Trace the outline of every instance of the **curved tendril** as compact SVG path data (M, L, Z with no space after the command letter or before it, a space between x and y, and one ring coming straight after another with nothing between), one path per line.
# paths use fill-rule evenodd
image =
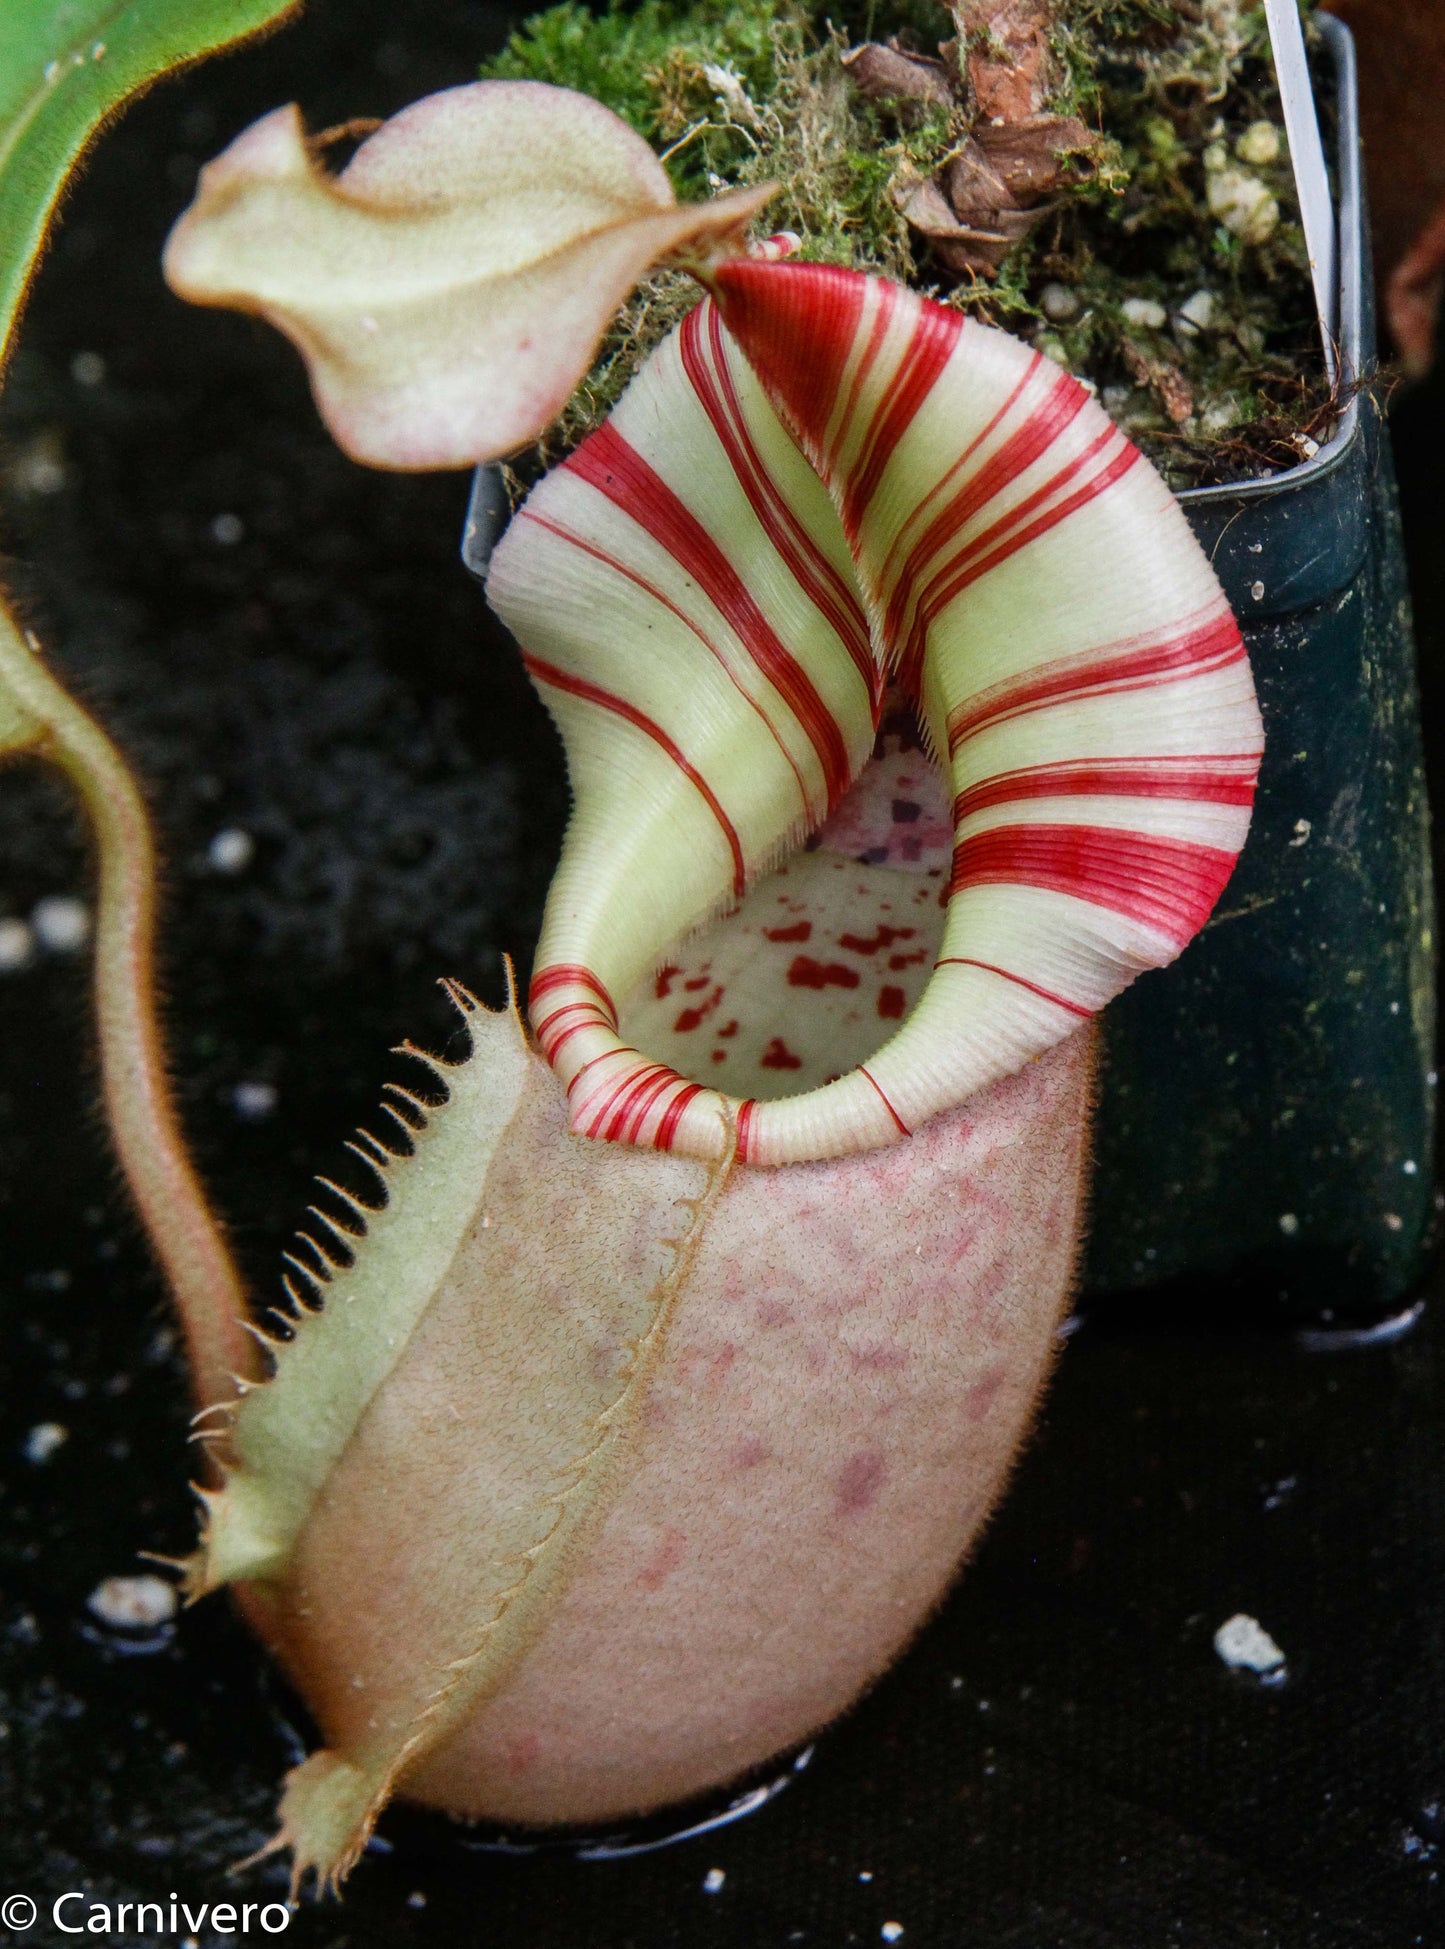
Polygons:
M156 1005L153 953L157 873L149 820L139 789L122 756L92 718L55 680L6 611L0 610L0 697L16 712L17 732L0 747L46 759L67 776L84 804L96 842L99 881L94 977L102 1086L107 1120L128 1186L177 1302L197 1395L204 1406L234 1398L236 1378L255 1379L263 1369L259 1351L245 1328L248 1315L242 1281L188 1156L170 1091Z

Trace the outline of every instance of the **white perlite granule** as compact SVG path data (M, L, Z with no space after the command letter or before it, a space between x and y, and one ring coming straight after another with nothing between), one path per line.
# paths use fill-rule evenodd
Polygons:
M0 919L0 973L18 972L30 964L35 955L35 940L31 929L23 920L16 918Z
M1280 1670L1285 1664L1285 1654L1254 1617L1238 1612L1220 1626L1214 1634L1213 1644L1218 1656L1232 1669L1244 1668L1262 1675Z
M237 1116L246 1121L261 1121L273 1114L277 1106L278 1092L274 1085L260 1081L247 1081L236 1084L232 1091L232 1106Z
M1127 322L1137 327L1153 330L1161 330L1167 322L1167 313L1164 305L1153 299L1145 297L1131 297L1123 302L1121 307L1122 313Z
M251 834L241 828L232 827L221 830L213 836L207 849L207 862L213 871L227 875L240 874L254 859L255 847Z
M53 1421L48 1421L36 1425L29 1430L23 1446L26 1458L32 1463L43 1464L68 1440L68 1430L64 1425Z
M177 1598L174 1586L158 1576L141 1574L133 1576L114 1576L102 1580L89 1595L87 1607L101 1622L115 1629L154 1629L172 1621L177 1611Z
M30 916L30 926L41 947L52 953L74 953L85 945L91 930L91 914L86 902L73 896L53 895L38 900Z

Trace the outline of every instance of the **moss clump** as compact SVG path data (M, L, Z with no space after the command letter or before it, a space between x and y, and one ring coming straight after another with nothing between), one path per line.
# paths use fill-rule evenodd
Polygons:
M743 99L770 99L776 89L772 9L743 0L707 0L693 7L671 0L645 0L595 13L577 0L566 0L529 20L482 71L486 78L536 80L577 89L605 103L662 152L677 145L668 165L680 198L709 195L712 177L725 174L730 181L747 157L748 144L719 112L708 70L733 77ZM702 139L679 142L694 120L702 125Z
M566 0L527 22L483 74L573 86L607 103L660 151L682 198L772 178L782 185L767 222L800 235L803 258L885 273L1028 337L1099 389L1105 404L1175 485L1253 475L1296 462L1326 431L1331 414L1262 8L1226 0L1179 8L1162 0L1055 0L1048 111L1077 118L1098 134L1090 150L1064 167L1040 219L990 276L951 272L902 214L908 191L950 164L979 118L956 18L929 0L812 9L802 0L612 0L598 13ZM537 460L555 459L596 423L652 348L696 298L695 285L664 271L642 286L610 334L591 374ZM871 35L929 55L940 49L954 89L952 105L865 101L841 57Z

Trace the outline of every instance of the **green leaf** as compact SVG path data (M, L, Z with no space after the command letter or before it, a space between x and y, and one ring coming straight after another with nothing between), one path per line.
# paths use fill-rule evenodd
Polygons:
M127 100L166 73L278 22L295 10L297 0L4 0L4 30L0 45L0 361L8 351L14 325L63 187L93 137Z

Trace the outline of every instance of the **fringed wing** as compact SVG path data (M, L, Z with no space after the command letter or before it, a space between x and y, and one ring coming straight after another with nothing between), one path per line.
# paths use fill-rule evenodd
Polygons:
M224 1487L206 1491L202 1547L187 1567L189 1595L239 1581L244 1606L308 1700L325 1743L288 1776L276 1842L293 1850L293 1889L310 1869L325 1888L349 1871L394 1786L498 1688L548 1623L557 1599L625 1482L645 1397L727 1169L578 1143L566 1131L555 1079L529 1048L514 1012L494 1015L453 987L473 1048L460 1063L425 1058L448 1097L432 1107L398 1091L401 1150L368 1139L360 1152L379 1172L386 1202L365 1207L330 1185L350 1224L313 1212L343 1257L313 1238L291 1265L303 1281L285 1341L271 1341L275 1375L246 1390L231 1415Z

